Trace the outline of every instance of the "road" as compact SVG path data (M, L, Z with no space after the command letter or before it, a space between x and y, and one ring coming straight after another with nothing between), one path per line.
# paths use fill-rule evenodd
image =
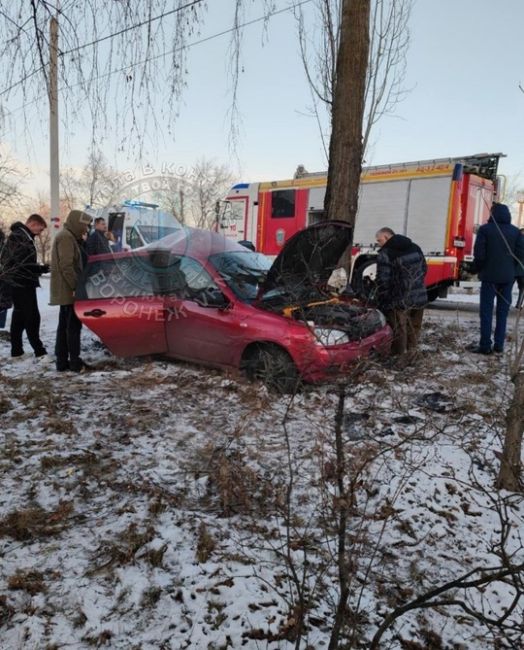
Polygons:
M454 321L464 323L473 321L478 325L478 315L479 307L478 303L443 300L438 300L427 305L425 317L434 320ZM510 327L516 322L519 312L512 307L509 316ZM521 332L524 332L524 310L520 312L519 328Z

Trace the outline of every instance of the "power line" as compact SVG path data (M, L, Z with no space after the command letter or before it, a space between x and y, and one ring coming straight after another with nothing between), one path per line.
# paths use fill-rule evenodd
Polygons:
M118 36L132 30L162 19L168 16L192 7L202 2L202 0L193 0L187 4L154 17L129 26L118 31L95 40L78 46L67 51L59 52L59 56L63 57L70 54ZM45 66L41 66L30 73L26 74L23 78L14 83L6 89L0 92L0 96L6 94L16 87L22 84L32 76L43 70ZM1 12L5 18L13 22L4 12ZM21 31L21 27L14 23Z
M134 29L142 26L151 24L153 22L193 6L202 2L202 0L193 0L193 1L185 5L169 11L147 20L135 24L123 29L90 42L60 53L60 56L64 56L78 51L112 38L123 34Z
M127 65L100 75L94 76L89 79L87 83L106 78L115 74L126 71L152 61L169 56L178 52L210 41L238 30L266 20L275 16L292 10L303 5L310 3L313 0L302 0L293 4L293 6L283 8L269 13L241 24L206 37L193 42L185 46L182 46L155 56L147 58L141 61ZM43 98L46 95L39 95L33 100L11 111L6 112L8 115L21 110L33 104ZM84 85L84 82L78 82L67 87L72 88ZM60 93L65 88L59 88Z

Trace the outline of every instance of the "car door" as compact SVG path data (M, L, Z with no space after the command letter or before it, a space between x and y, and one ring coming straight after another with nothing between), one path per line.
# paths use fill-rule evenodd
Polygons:
M167 352L166 329L166 315L164 305L164 297L155 293L155 280L158 269L149 254L133 255L126 254L100 258L92 258L85 269L77 290L75 305L75 311L79 319L100 338L113 354L125 357Z
M225 366L236 365L245 341L245 334L248 315L243 305L227 297L222 291L205 268L195 259L184 256L179 256L179 271L184 278L183 283L166 298L166 327L168 354L175 357L214 365Z

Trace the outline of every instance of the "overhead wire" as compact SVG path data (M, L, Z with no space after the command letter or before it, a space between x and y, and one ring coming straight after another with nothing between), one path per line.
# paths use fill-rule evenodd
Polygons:
M115 74L126 71L158 59L167 57L178 52L210 41L238 30L266 20L280 14L291 11L298 7L309 3L313 0L302 0L290 6L277 10L214 34L195 41L186 45L180 46L171 50L116 69L90 78L87 83L106 78ZM33 104L44 97L44 94L40 94L33 100L11 111L7 111L4 113L8 115L19 111ZM78 82L67 87L72 88L84 85L87 82ZM39 71L32 72L28 77ZM65 88L60 88L59 92L63 90ZM0 96L6 92L2 91ZM86 43L85 47L89 46Z
M134 29L138 28L164 18L200 3L204 0L193 0L185 5L184 5L158 15L154 17L129 26L111 34L106 35L94 40L65 51L60 51L58 54L59 58L89 47L123 34ZM0 91L0 97L9 92L14 88L22 84L35 74L43 70L45 66L41 66L27 74L21 79L15 82L6 89ZM13 21L2 12L5 18ZM15 22L14 24L21 29Z

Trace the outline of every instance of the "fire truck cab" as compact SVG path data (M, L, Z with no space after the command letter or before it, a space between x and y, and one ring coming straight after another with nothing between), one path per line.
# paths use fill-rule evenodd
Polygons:
M471 261L476 229L489 218L492 203L496 198L498 161L505 154L495 153L401 163L363 168L358 209L353 240L352 283L356 291L362 291L367 278L372 278L376 252L375 233L382 227L386 226L413 239L424 251L428 264L426 282L430 300L446 295L447 287L464 277L465 262ZM325 218L324 200L327 173L307 173L300 166L293 179L268 182L236 184L230 191L217 218L217 230L233 240L250 240L259 252L275 257L286 241L296 232Z

